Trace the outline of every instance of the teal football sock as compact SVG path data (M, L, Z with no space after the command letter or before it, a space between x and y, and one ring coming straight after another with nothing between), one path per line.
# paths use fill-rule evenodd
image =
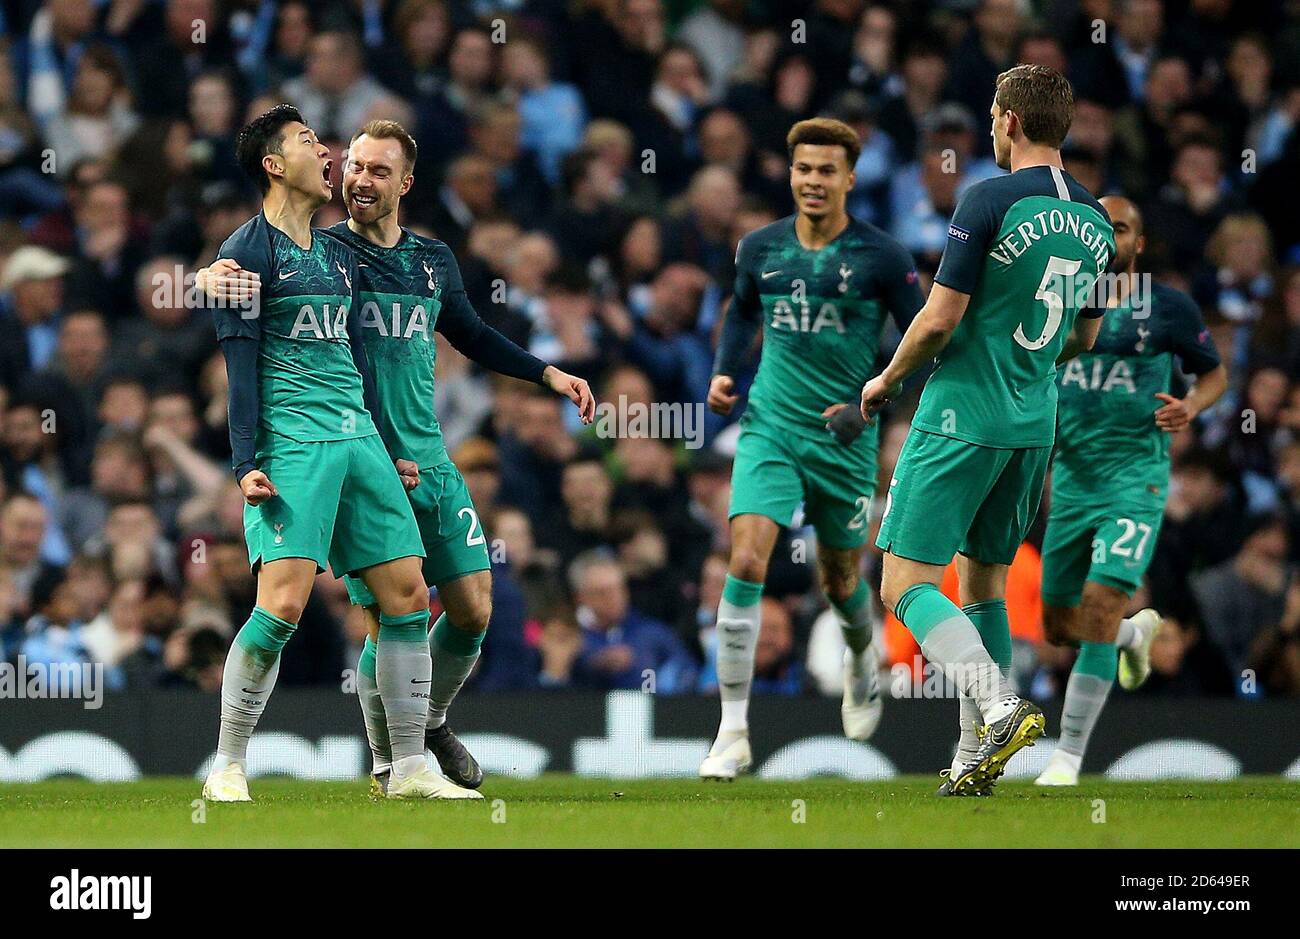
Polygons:
M470 675L478 659L485 632L471 632L457 628L443 612L427 635L433 662L429 706L426 724L428 731L444 725L449 706Z
M221 723L217 750L219 767L232 762L245 762L251 736L266 706L278 675L280 653L296 628L295 624L279 618L259 607L255 607L235 638L228 652L223 672L221 699Z

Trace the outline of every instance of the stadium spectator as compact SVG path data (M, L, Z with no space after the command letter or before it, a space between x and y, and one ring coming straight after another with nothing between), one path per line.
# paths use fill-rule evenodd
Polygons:
M132 373L152 387L166 380L178 384L193 382L203 363L215 348L215 341L208 324L186 305L186 272L180 257L158 256L141 267L136 277L136 302L140 316L122 324L118 330L115 357Z
M381 83L406 98L421 102L433 98L445 83L445 62L449 43L454 34L447 5L439 0L404 0L396 6L393 16L390 38L372 58L374 72Z
M495 176L497 193L502 203L509 206L511 214L525 227L533 227L546 219L551 199L550 188L534 155L524 148L522 138L523 125L517 105L497 101L483 104L472 110L469 126L470 151L485 159Z
M415 217L426 221L446 244L459 254L466 246L469 231L476 219L488 217L495 212L498 195L498 185L492 164L481 155L467 154L456 159L448 168L444 185L438 190L425 189L426 196L417 196Z
M1300 585L1294 581L1288 585L1284 610L1280 621L1261 629L1251 648L1247 666L1258 675L1259 690L1267 695L1292 696L1300 695Z
M313 126L323 141L348 141L356 128L363 126L374 102L390 93L365 71L362 47L354 35L343 32L325 32L312 37L304 75L285 82L283 89L285 96L296 103L307 122Z
M549 56L539 41L525 36L509 41L502 53L503 87L516 99L521 122L519 141L523 150L533 155L547 181L553 186L559 181L561 159L580 145L586 119L585 106L581 95L572 84L551 80Z
M687 210L684 215L670 223L665 237L666 261L684 261L704 270L721 285L732 274L734 257L730 247L732 226L741 206L741 190L736 174L729 169L715 165L700 170L692 178L686 197Z
M624 224L624 218L617 206L619 191L616 168L592 150L582 149L567 156L562 162L562 176L566 199L556 207L546 223L546 229L564 256L584 263L611 250Z
M562 511L559 518L543 527L542 543L556 552L565 568L580 554L609 545L612 501L615 488L598 451L584 451L568 461L563 467L561 484Z
M88 47L78 56L72 85L64 106L46 117L43 129L44 139L57 157L56 163L69 168L81 159L109 157L139 126L141 120L132 108L124 70L115 53L108 46L96 44Z
M731 76L742 62L745 51L745 4L740 0L708 0L707 4L699 5L682 20L676 31L676 39L690 47L704 64L711 100L719 100L725 92Z
M195 77L219 62L231 61L232 49L229 32L218 17L217 4L212 0L167 0L162 6L162 23L153 22L149 14L140 14L144 20L134 32L131 50L142 113L151 117L178 117L184 114L189 96L189 85Z
M619 564L607 553L596 551L580 555L569 567L570 585L577 603L577 617L582 629L582 649L574 664L573 681L580 686L604 689L650 687L658 694L678 694L691 690L695 677L695 663L683 644L665 624L647 616L631 606L625 576Z
M1201 573L1192 579L1192 588L1200 609L1206 637L1223 657L1233 674L1240 674L1247 664L1252 643L1261 626L1282 621L1288 587L1296 574L1287 562L1288 544L1285 519L1278 515L1269 514L1252 517L1248 522L1246 538L1240 550L1234 558Z
M1152 250L1160 260L1179 270L1194 271L1201 265L1206 247L1216 227L1229 213L1240 206L1240 199L1232 189L1224 173L1222 153L1212 141L1203 137L1191 137L1177 149L1170 172L1170 181L1161 189L1156 201L1147 211L1147 228L1154 233Z
M127 318L136 288L135 274L145 258L144 232L132 215L129 192L121 181L110 177L89 183L74 213L76 277L83 297L92 298L115 319Z
M879 125L895 145L900 162L906 163L915 159L920 142L920 129L923 122L942 102L942 92L948 76L948 63L942 50L937 46L922 39L912 41L904 53L901 68L901 88L880 104Z
M0 379L10 388L15 387L29 372L45 369L53 355L58 333L58 317L64 306L64 277L70 269L67 260L39 246L25 246L13 252L0 274L0 348Z
M23 618L37 611L35 604L34 590L38 580L44 579L44 584L57 579L61 573L60 567L41 558L41 550L47 526L47 513L39 499L22 492L9 495L0 508L0 573L12 587L14 594L13 611Z
M972 28L952 58L947 97L964 105L971 113L982 114L988 107L988 89L994 86L997 75L1015 64L1016 43L1023 27L1022 6L1015 0L982 0L973 19ZM991 138L983 136L978 143L978 152L985 155L992 152Z
M532 525L526 514L516 509L502 508L493 514L489 528L495 539L493 550L499 552L501 573L513 579L523 591L526 611L533 617L544 617L548 612L562 609L568 600L560 560L555 551L537 547Z

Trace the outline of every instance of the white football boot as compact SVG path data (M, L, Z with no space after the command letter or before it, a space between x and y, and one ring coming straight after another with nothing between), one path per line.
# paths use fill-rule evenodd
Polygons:
M220 802L251 802L245 770L241 763L233 762L220 770L214 769L209 773L202 791L202 798L207 801Z
M699 775L704 780L734 781L737 775L747 772L752 764L752 754L747 731L738 734L732 733L720 734L700 768ZM724 743L724 737L731 739Z
M410 775L401 775L394 763L385 793L386 799L423 800L484 799L481 792L461 787L449 781L426 765Z
M873 643L864 654L866 669L860 675L855 668L855 657L852 650L845 648L843 655L843 678L844 688L841 710L842 724L845 735L851 740L866 741L871 737L879 725L883 712L883 699L879 687L878 657Z
M1160 629L1161 618L1158 612L1151 608L1145 608L1130 619L1138 633L1138 641L1135 647L1119 649L1118 672L1119 685L1126 690L1133 690L1141 686L1150 675L1150 649Z
M1042 786L1078 786L1081 758L1065 752L1058 748L1052 754L1043 770L1035 781L1035 785Z

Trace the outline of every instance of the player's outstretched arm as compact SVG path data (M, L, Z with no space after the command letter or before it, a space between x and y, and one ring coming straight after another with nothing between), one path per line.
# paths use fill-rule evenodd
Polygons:
M444 305L439 314L435 327L459 351L472 361L491 371L542 385L571 400L578 409L583 423L590 423L594 418L595 400L587 381L547 364L497 331L482 319L469 301L460 283L458 270L444 297Z
M907 329L891 361L881 374L869 380L864 386L861 399L861 414L864 419L870 421L874 413L898 393L905 379L935 357L946 346L965 313L970 299L969 295L935 282L925 304Z
M559 369L553 365L547 365L542 374L542 383L556 393L569 398L578 409L583 424L590 424L594 419L595 399L587 381Z

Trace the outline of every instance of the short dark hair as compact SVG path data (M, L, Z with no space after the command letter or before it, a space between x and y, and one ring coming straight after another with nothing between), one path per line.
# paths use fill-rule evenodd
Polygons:
M236 155L239 164L244 171L258 186L264 197L270 190L270 179L262 165L263 158L270 153L283 155L283 127L289 123L306 123L298 109L290 104L279 104L259 116L241 129L236 139Z
M407 174L413 171L418 153L418 147L416 142L407 130L398 121L383 119L376 119L365 124L352 138L353 142L361 136L365 135L377 139L393 139L399 142L405 159Z
M564 192L571 196L579 185L586 180L591 165L600 159L599 155L594 149L582 148L567 155L561 162L561 175Z
M789 158L793 161L796 147L801 144L839 146L844 148L850 170L855 167L861 152L861 145L856 132L844 122L833 118L819 117L796 122L787 134L787 146Z
M1032 142L1059 149L1065 140L1073 120L1075 107L1072 87L1064 75L1051 67L1039 65L1018 65L998 75L996 82L995 103L1002 111L1012 111L1017 115L1026 136Z

